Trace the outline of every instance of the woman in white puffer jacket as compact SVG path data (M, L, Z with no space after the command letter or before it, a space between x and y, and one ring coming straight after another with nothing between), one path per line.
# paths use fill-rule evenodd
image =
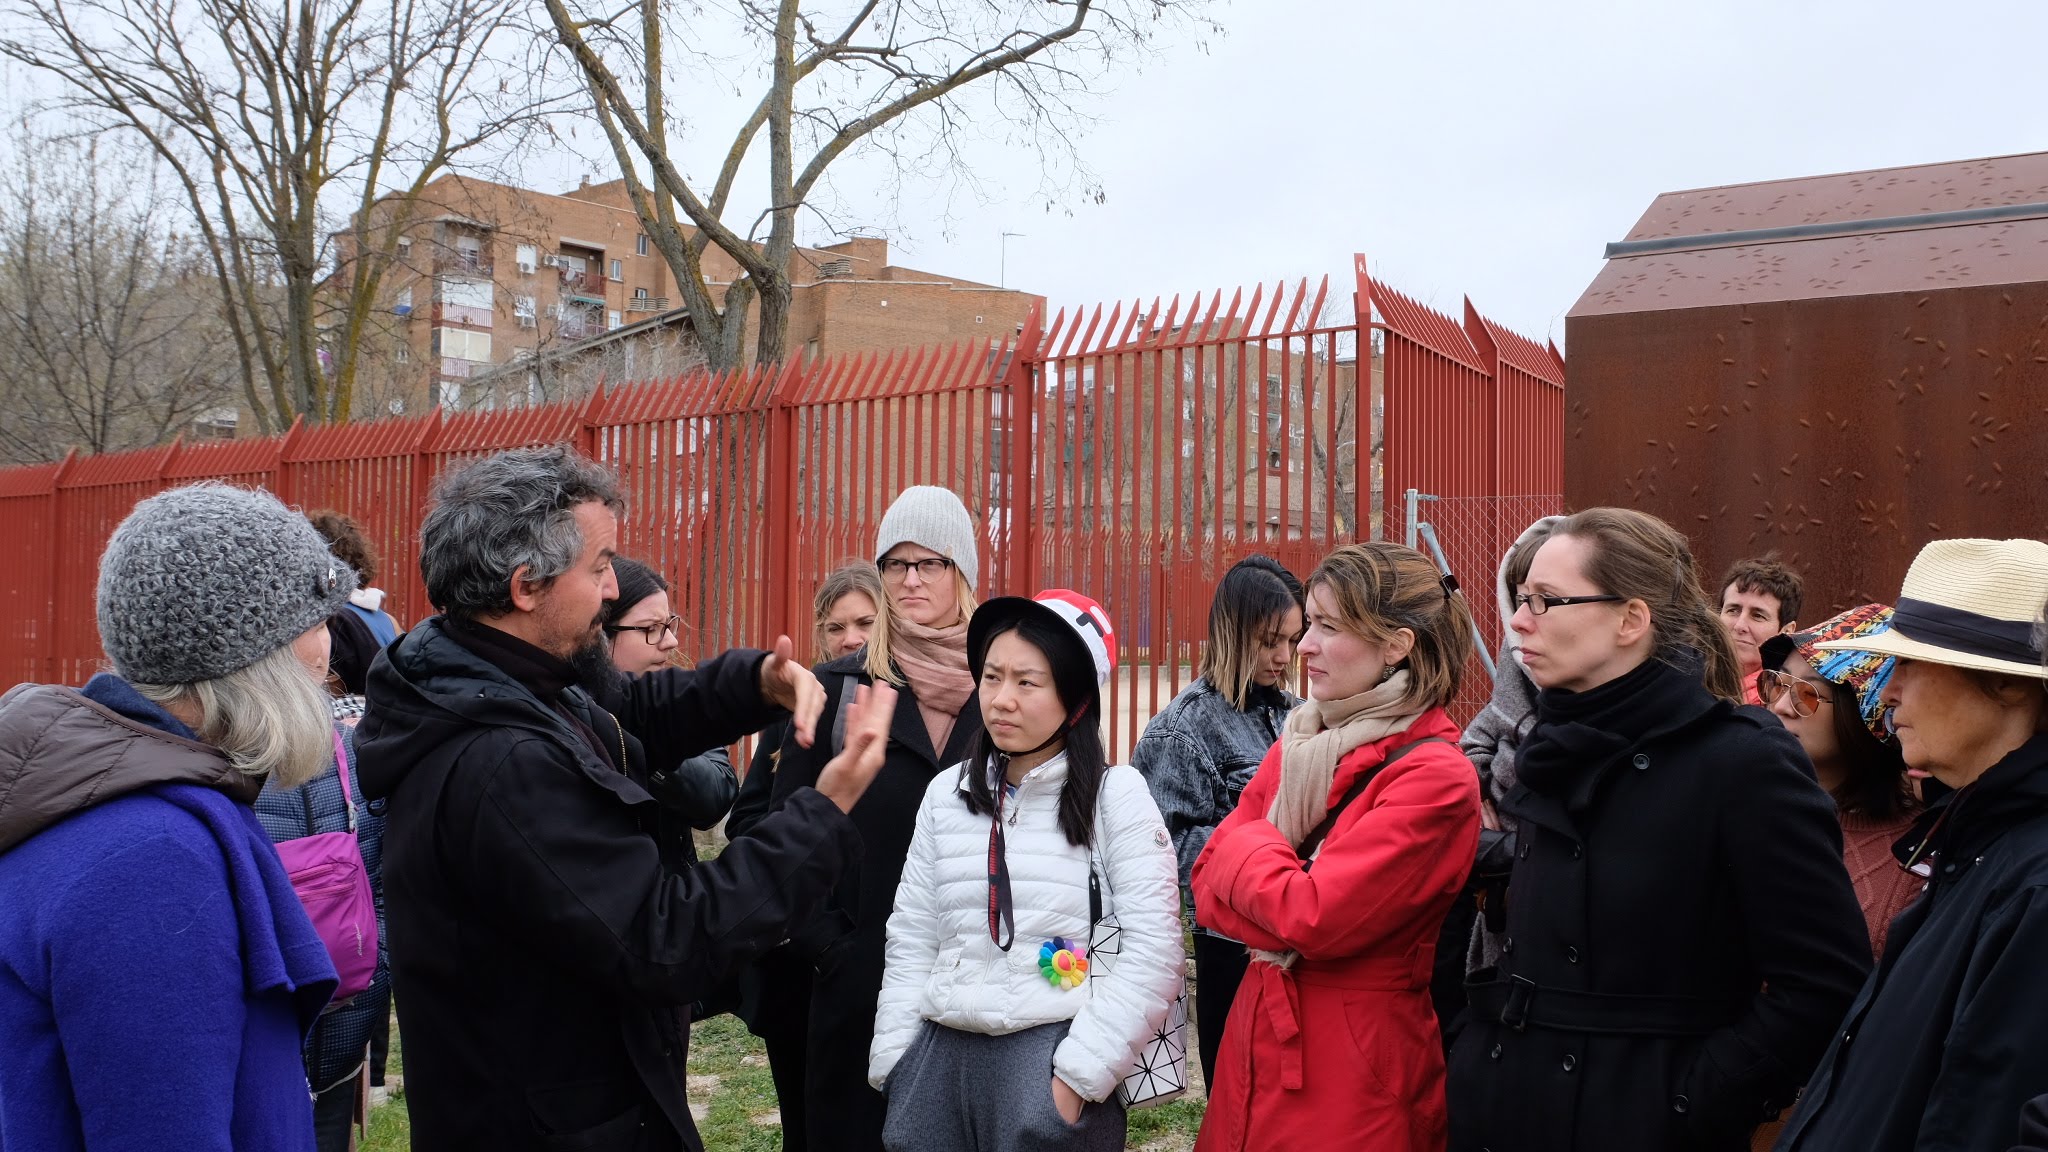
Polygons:
M887 932L887 963L870 1057L869 1081L888 1095L884 1146L897 1152L1124 1148L1126 1119L1118 1093L1182 989L1184 963L1176 867L1169 837L1142 775L1128 766L1104 767L1100 693L1114 662L1114 631L1099 605L1075 593L1053 589L1032 600L1002 597L982 605L971 619L968 648L986 730L969 761L936 777L925 794ZM1089 959L1091 870L1099 882L1102 910L1119 923L1121 944L1112 969Z

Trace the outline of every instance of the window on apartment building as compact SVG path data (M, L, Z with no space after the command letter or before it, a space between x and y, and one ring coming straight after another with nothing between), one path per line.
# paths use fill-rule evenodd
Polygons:
M471 269L480 269L482 265L482 243L480 238L471 236L458 236L455 241L455 248L458 263L463 267Z
M520 327L532 328L536 326L537 320L537 306L536 297L528 295L514 296L514 312Z
M621 312L614 310L608 313L609 322L606 330L616 329L621 326Z
M623 263L621 259L614 258L609 261L609 279L613 281L623 281Z
M649 254L649 239L644 233L636 235L636 255L645 257Z
M633 291L633 299L647 299L649 295L648 289L644 288L635 288Z
M494 284L489 281L476 281L445 278L439 282L440 299L442 303L449 306L482 309L491 309L494 303Z
M399 290L394 301L393 310L394 314L403 316L411 313L413 306L413 289L411 285L407 285Z
M396 244L396 257L401 262L409 260L411 256L412 240L408 237L400 237Z
M491 358L491 333L450 328L438 328L433 331L433 351L438 357L476 362L488 362Z
M539 259L539 251L537 245L527 244L519 244L516 250L516 260L519 272L525 275L532 275L537 271Z
M394 362L401 364L410 363L410 347L408 342L401 341L395 345L394 354Z

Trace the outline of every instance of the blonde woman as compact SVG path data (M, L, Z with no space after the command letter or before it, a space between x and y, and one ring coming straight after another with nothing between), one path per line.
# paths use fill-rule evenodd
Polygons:
M886 602L875 618L865 649L816 669L828 695L812 747L785 743L775 775L775 802L810 784L834 753L840 704L862 684L885 683L899 690L883 766L866 795L850 814L862 840L862 858L818 916L793 936L792 945L815 969L805 1071L806 1141L810 1149L871 1151L880 1147L885 1111L883 1096L868 1084L868 1058L883 977L886 927L926 786L943 768L960 763L981 735L982 720L968 663L968 621L976 606L977 535L961 499L944 488L921 486L904 490L883 516L875 550Z

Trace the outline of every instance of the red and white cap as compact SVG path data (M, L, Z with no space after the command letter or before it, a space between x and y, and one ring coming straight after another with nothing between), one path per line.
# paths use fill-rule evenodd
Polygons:
M1019 597L1000 597L982 603L969 624L968 648L971 671L978 681L990 639L1013 620L1032 614L1043 620L1055 620L1073 633L1093 663L1098 688L1105 684L1115 667L1117 646L1113 622L1100 604L1091 598L1068 589L1046 589L1030 599Z

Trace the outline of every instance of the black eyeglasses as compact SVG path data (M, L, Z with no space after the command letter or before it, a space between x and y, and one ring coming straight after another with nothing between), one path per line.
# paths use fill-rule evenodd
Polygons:
M886 558L878 561L877 566L882 576L892 582L900 582L905 579L909 570L915 567L921 580L928 583L936 581L955 565L951 558L935 557L914 561L896 558Z
M1519 607L1526 607L1535 615L1545 614L1553 607L1583 604L1625 601L1627 597L1611 594L1568 596L1553 596L1538 593L1534 594L1517 594L1512 601Z
M644 625L607 625L605 631L614 636L627 631L642 633L649 645L658 645L661 641L664 633L675 636L679 639L680 615L671 615L664 619Z

